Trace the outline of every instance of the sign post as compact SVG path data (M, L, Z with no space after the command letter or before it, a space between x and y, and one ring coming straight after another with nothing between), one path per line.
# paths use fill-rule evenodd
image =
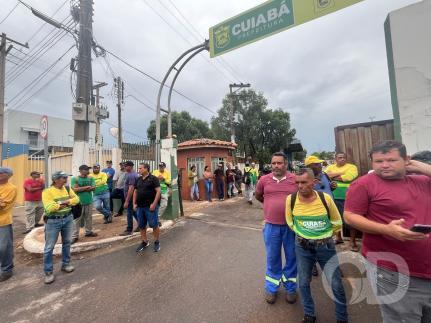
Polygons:
M40 135L44 141L44 159L45 187L49 187L50 175L49 177L48 168L48 160L49 156L48 145L48 117L46 116L42 116L40 123Z
M209 29L209 36L210 56L214 57L225 53L293 27L336 11L352 5L364 0L270 0L259 5L222 22L214 26Z

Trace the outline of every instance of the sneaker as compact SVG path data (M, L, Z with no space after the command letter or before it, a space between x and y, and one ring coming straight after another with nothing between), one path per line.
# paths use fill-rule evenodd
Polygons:
M316 322L316 318L315 316L305 315L304 316L304 317L302 321L302 323L314 323Z
M254 203L252 201L248 201L248 204L252 205Z
M109 223L107 218L105 218L103 224L108 224Z
M140 232L140 228L138 227L134 229L133 232Z
M28 229L27 229L21 234L27 234L31 232L32 230L32 228Z
M132 234L131 232L126 230L127 231L125 231L118 235L123 236L128 236Z
M162 225L162 224L159 220L158 222L158 227L161 227Z
M36 226L34 227L42 227L45 225L43 224L38 223L34 225Z
M297 299L297 293L295 292L293 293L286 293L286 294L285 298L287 303L292 304L296 303Z
M141 243L136 250L136 252L141 252L149 246L149 241L142 241Z
M9 279L13 276L13 272L11 271L7 271L9 272L2 272L0 275L0 282L1 282L5 281Z
M153 247L153 251L156 252L160 251L160 243L157 239L154 243Z
M277 295L275 292L274 294L272 293L266 292L265 297L266 302L269 304L274 304L276 301Z
M50 273L45 273L45 277L44 282L46 284L50 284L54 282L55 278L55 277L52 272Z
M108 224L109 223L112 223L112 215L110 215L107 219Z
M89 232L91 233L87 233L86 232L85 237L97 237L98 235L98 234L94 232Z
M73 272L75 268L72 265L68 264L66 265L65 265L61 267L61 271L68 273L69 273Z
M74 238L72 238L71 243L71 244L75 244L78 240L78 238L76 237Z

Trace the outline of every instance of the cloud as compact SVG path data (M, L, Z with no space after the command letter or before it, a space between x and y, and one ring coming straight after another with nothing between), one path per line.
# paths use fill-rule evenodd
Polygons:
M309 151L334 149L333 128L338 125L369 121L369 117L384 119L392 117L387 69L383 24L388 12L418 1L412 0L382 0L378 1L365 1L346 9L294 28L228 53L221 58L211 59L204 53L190 62L179 77L175 88L213 111L218 109L229 89L229 83L241 81L251 83L253 88L264 93L271 107L284 109L292 114L292 126L296 128L298 137ZM209 27L256 5L262 1L215 1L179 0L173 2L193 27L184 21L169 0L160 0L186 25L187 29L174 18L159 1L141 0L119 1L106 0L94 2L94 36L100 44L146 72L161 80L171 64L183 51L207 37ZM117 118L116 100L113 94L112 69L114 76L120 76L125 80L126 94L131 94L153 107L156 103L158 84L109 56L105 59L93 58L93 81L106 81L109 85L101 90L103 101L111 109L109 123L115 125ZM70 118L72 101L70 78L70 72L66 70L61 77L54 81L24 106L23 110ZM125 136L127 141L142 141L146 136L146 128L156 114L131 97L127 97L123 110ZM6 88L6 102L22 89L44 69L57 59L74 41L66 36L37 62ZM3 32L20 41L26 41L43 23L21 4L14 13L1 26ZM174 93L172 100L172 109L189 111L192 116L208 121L213 114ZM51 15L64 1L46 0L42 1L28 0L30 4ZM55 29L46 25L30 42L31 49ZM77 53L75 48L73 54L67 55L40 85L56 74ZM60 21L68 16L68 3L54 16ZM106 142L111 143L115 141L107 132L111 126L105 123L102 127ZM12 8L16 1L4 0L3 8ZM188 30L197 29L200 35L191 36ZM166 90L161 104L166 107ZM167 22L163 21L154 11L158 12ZM8 64L9 71L14 65Z

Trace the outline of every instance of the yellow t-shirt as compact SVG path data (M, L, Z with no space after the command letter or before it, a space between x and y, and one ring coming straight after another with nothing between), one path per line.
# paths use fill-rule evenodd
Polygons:
M94 193L95 195L100 194L108 190L109 188L107 183L108 179L108 175L107 174L103 172L98 172L100 173L96 174L93 173L89 175L90 177L94 178L95 182L95 189Z
M343 167L339 167L335 164L329 165L324 172L329 173L342 173L341 177L342 181L337 181L337 188L333 192L334 199L340 200L344 200L346 196L347 190L350 185L350 183L358 177L358 170L356 166L352 164L346 163Z
M168 185L172 184L171 183L171 180L170 173L165 169L163 173L162 173L157 169L153 171L152 174L158 178L161 174L163 176L163 180L161 180L159 179L161 189L161 193L167 193L168 189Z
M45 211L47 216L54 215L63 215L71 212L71 207L66 207L60 210L60 201L70 200L69 206L75 205L79 203L79 198L71 188L68 193L67 189L63 186L60 190L54 186L49 186L51 187L45 189L42 193L42 200Z
M13 221L12 214L13 207L17 196L17 187L10 183L5 183L7 184L0 185L0 226L6 226L12 224Z
M286 200L286 221L289 226L297 235L307 239L322 239L332 237L334 233L340 231L342 227L342 222L341 217L335 204L331 197L328 194L324 193L324 197L330 213L328 217L326 209L316 191L314 191L316 199L310 203L305 203L301 201L298 193L292 215L291 208L291 199L292 195L289 195Z

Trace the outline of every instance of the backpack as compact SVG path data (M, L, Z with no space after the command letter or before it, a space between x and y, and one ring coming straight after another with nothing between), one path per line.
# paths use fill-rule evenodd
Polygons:
M71 212L73 216L73 219L77 219L77 218L81 217L82 211L82 205L79 203L71 207ZM66 189L68 193L69 197L71 197L70 194L70 188L69 186L65 186Z
M329 207L328 206L324 196L324 193L320 191L317 191L319 197L327 212L327 216L330 217ZM298 192L294 192L291 196L291 208L292 214L295 205Z
M244 171L243 179L243 183L247 185L251 184L251 172L249 171Z

